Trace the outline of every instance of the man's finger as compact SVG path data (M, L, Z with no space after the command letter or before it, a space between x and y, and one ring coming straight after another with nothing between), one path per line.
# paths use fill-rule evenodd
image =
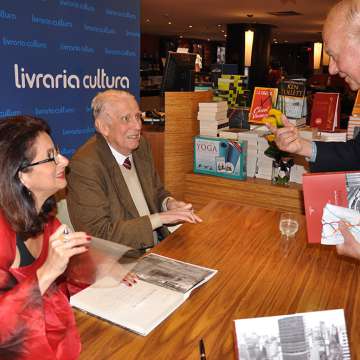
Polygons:
M277 132L277 128L269 123L267 123L265 124L270 131L274 134Z

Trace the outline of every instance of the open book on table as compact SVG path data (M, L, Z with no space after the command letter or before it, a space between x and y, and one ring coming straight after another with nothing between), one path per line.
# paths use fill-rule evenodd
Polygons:
M218 271L179 261L152 253L140 259L132 270L139 278L138 283L130 287L111 277L103 277L90 286L71 297L70 302L72 306L130 330L144 336L150 332L165 319L188 298L192 290L208 281Z

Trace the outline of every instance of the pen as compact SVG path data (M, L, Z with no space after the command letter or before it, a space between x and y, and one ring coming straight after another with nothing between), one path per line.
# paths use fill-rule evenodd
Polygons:
M200 359L201 360L206 360L206 356L204 343L203 339L200 339L199 343Z

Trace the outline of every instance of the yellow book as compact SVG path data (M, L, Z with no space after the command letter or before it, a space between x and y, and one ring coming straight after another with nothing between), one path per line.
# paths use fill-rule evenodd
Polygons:
M352 114L352 116L359 117L360 117L360 90L358 90L356 98L353 109Z

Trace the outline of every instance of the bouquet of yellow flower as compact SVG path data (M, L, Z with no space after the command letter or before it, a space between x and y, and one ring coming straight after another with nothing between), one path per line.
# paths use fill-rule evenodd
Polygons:
M275 142L275 135L273 134L269 134L265 136L269 144L269 148L264 152L265 155L270 157L276 160L280 160L283 157L287 157L288 153L283 151L278 148ZM268 116L263 118L262 120L266 125L267 123L275 127L280 128L284 126L284 125L281 118L283 113L279 110L273 108L269 110Z
M269 144L268 149L264 153L265 155L274 159L273 168L273 175L272 182L276 184L280 184L284 185L288 183L290 179L290 169L294 164L294 160L290 157L288 153L283 151L278 148L275 142L275 134L268 134L266 138ZM267 117L263 118L263 122L271 124L273 127L280 128L284 126L282 119L282 112L277 109L270 109L269 113ZM274 167L278 169L275 175L274 173Z

